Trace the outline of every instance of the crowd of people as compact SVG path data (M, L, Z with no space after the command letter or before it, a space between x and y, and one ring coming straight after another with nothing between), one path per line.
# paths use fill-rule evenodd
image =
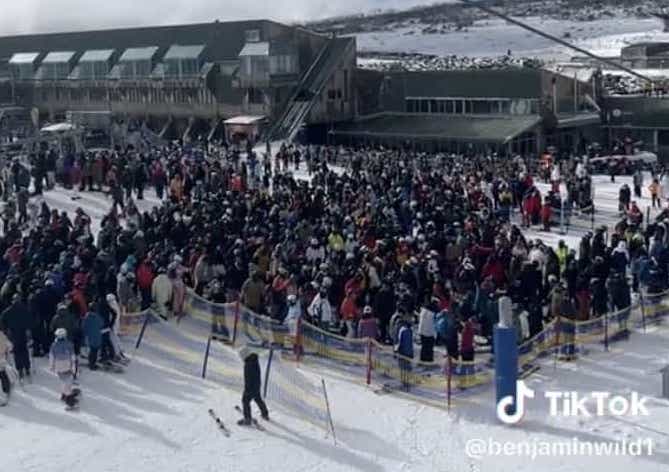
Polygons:
M615 228L600 228L584 236L577 251L561 241L557 248L529 238L513 222L512 214L521 213L524 225L552 226L543 218L547 204L534 179L551 181L553 195L566 185L569 199L585 208L592 199L587 161L571 159L550 162L543 167L518 157L431 155L395 150L290 145L258 154L233 148L176 144L138 151L131 148L63 156L48 148L30 155L30 167L17 160L5 162L1 177L5 206L0 247L0 326L9 339L0 338L0 354L12 344L13 366L21 379L29 379L32 358L51 354L52 367L63 381L63 400L74 404L81 347L87 344L89 369L106 368L124 360L118 336L125 314L152 307L165 319L185 316L184 303L187 288L216 303L238 300L251 310L294 328L299 318L346 337L370 337L393 346L404 360L414 358L414 347L420 344L419 360L432 363L436 344L456 359L473 360L478 345L492 345L492 329L498 318L497 300L504 294L512 299L520 341L536 335L552 317L584 320L630 304L629 275L635 290L644 285L652 294L667 287L669 255L668 210L646 228L634 218L623 218ZM94 235L91 219L81 207L73 216L48 206L39 194L55 185L85 191L103 191L108 195L110 208ZM143 212L136 207L147 191L154 192L161 204Z
M476 57L452 55L442 56L414 53L369 53L359 62L362 68L385 71L441 71L464 70L500 69L515 68L541 68L544 63L539 59L512 55L511 50L505 55L490 57Z

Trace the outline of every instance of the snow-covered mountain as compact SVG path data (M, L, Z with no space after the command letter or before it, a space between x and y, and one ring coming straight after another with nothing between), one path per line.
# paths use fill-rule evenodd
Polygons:
M477 57L506 55L509 51L515 56L553 60L565 60L574 55L572 51L497 18L481 10L457 3L450 2L433 5L329 19L308 24L309 28L324 32L357 36L359 48L362 52L378 54L396 52L430 54L440 56L451 55ZM617 55L622 47L632 42L665 39L663 21L653 15L664 10L665 3L657 0L602 0L598 1L580 0L560 0L556 2L544 0L484 0L484 4L551 34L604 55Z

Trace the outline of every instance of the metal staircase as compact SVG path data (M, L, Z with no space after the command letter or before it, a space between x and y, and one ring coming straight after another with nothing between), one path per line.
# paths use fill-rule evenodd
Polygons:
M326 43L315 60L300 81L294 93L287 102L285 110L267 135L269 141L279 140L292 141L295 137L299 129L330 78L335 71L342 57L353 43L345 38L333 38Z

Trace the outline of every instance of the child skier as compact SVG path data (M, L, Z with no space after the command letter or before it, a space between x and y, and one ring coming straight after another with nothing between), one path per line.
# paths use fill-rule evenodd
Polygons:
M74 375L76 364L75 365L76 358L73 345L67 338L67 332L64 328L60 328L55 331L55 340L50 349L50 368L58 377L62 384L61 401L65 402L68 409L75 408L78 404L77 398L80 390L73 388Z
M3 332L0 330L0 384L5 398L0 398L0 406L5 406L8 402L11 389L11 384L7 372L7 358L12 348L12 344Z

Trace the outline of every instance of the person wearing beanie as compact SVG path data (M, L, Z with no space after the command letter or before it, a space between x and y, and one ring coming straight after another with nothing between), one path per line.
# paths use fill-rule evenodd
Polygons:
M267 407L261 395L261 385L262 387L261 373L258 356L253 350L246 346L238 352L244 363L244 389L242 397L242 405L244 418L238 421L239 425L247 426L252 424L253 420L251 412L251 401L255 402L260 410L263 419L269 420L269 415Z
M68 331L64 328L59 328L55 330L55 340L50 349L49 360L50 358L50 368L58 377L61 382L61 401L65 402L69 409L76 406L78 402L76 398L79 394L79 390L73 388L73 384L76 367L76 357L73 344L68 339Z

